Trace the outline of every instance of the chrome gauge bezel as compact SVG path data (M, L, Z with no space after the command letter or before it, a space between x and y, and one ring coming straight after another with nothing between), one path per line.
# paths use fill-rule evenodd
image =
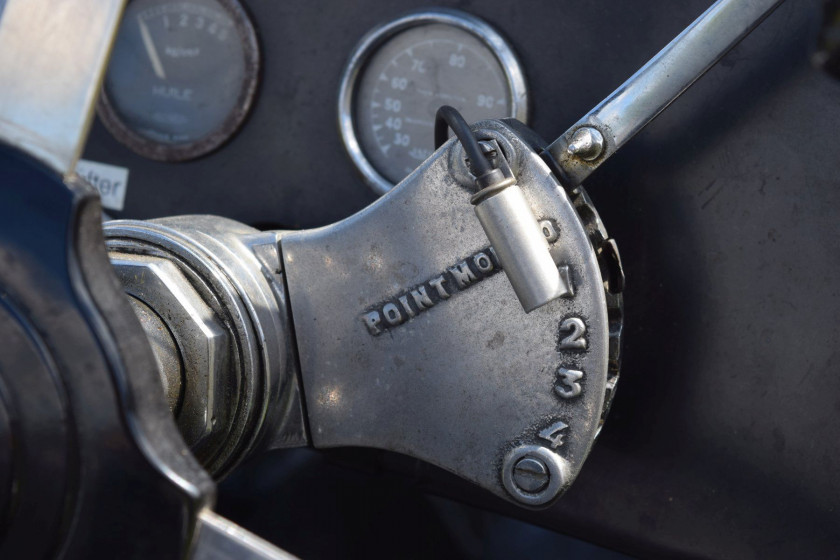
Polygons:
M223 145L239 130L249 113L255 98L259 82L261 58L256 29L249 15L239 0L215 0L233 21L236 33L242 45L245 58L245 75L235 107L216 130L193 142L178 144L164 144L137 134L122 119L108 96L104 82L101 88L96 110L98 116L111 134L121 143L140 155L153 160L168 162L178 162L192 160L210 153Z
M505 76L507 89L511 102L508 117L513 117L526 124L529 113L529 101L524 72L522 66L509 43L487 23L473 15L453 9L434 9L411 12L401 17L378 26L366 34L355 48L342 75L338 103L338 119L341 136L348 154L368 185L378 194L383 195L393 188L394 184L379 173L364 153L355 129L354 106L355 96L362 73L371 58L384 43L401 32L414 27L431 24L443 24L452 26L470 33L487 46L501 66Z

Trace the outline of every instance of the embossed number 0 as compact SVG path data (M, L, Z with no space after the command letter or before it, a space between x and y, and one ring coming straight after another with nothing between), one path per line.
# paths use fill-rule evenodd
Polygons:
M587 341L583 336L586 331L585 323L579 318L574 317L565 320L560 324L560 332L571 331L569 335L562 339L559 345L559 349L568 349L585 350L587 347Z

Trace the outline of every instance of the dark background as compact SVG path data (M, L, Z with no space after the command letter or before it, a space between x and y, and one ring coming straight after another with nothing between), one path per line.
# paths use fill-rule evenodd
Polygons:
M273 453L252 461L220 487L220 512L305 557L445 555L536 558L590 554L591 550L528 526L427 494L453 497L632 554L729 558L836 558L840 549L840 354L838 348L840 246L840 83L813 66L825 13L818 0L790 0L657 120L588 180L587 187L622 253L627 275L624 367L612 414L578 481L558 504L539 514L509 506L418 462L375 451ZM262 227L314 227L346 217L375 199L345 155L335 122L339 78L352 47L369 28L426 3L250 0L247 4L259 31L263 52L262 82L253 112L238 135L216 153L188 164L153 163L129 152L95 122L85 158L128 167L131 173L124 217L147 218L186 213L215 213ZM533 129L551 141L645 62L708 6L709 0L579 0L516 2L485 0L435 3L463 9L488 21L510 40L523 62L531 89Z

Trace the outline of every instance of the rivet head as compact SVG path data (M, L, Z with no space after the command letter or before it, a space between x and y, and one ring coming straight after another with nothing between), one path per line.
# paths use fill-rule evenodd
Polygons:
M519 460L514 467L513 472L513 479L516 485L522 490L529 493L537 493L548 487L550 476L548 468L542 460L534 457L526 457Z

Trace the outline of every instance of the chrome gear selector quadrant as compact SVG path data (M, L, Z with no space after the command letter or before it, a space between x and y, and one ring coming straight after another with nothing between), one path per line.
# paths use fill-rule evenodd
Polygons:
M532 227L545 235L546 257L553 259L554 274L569 284L564 295L526 314L472 206L470 193L474 190L461 144L453 138L388 195L355 216L327 228L286 234L281 241L312 439L315 447L366 446L398 451L436 464L522 505L546 505L567 488L578 472L597 434L616 380L622 299L605 288L598 253L606 237L588 204L585 223L575 204L534 149L509 125L495 120L477 124L476 137L500 148L496 158L505 160L534 216ZM528 484L524 469L532 463L544 466L545 484Z

